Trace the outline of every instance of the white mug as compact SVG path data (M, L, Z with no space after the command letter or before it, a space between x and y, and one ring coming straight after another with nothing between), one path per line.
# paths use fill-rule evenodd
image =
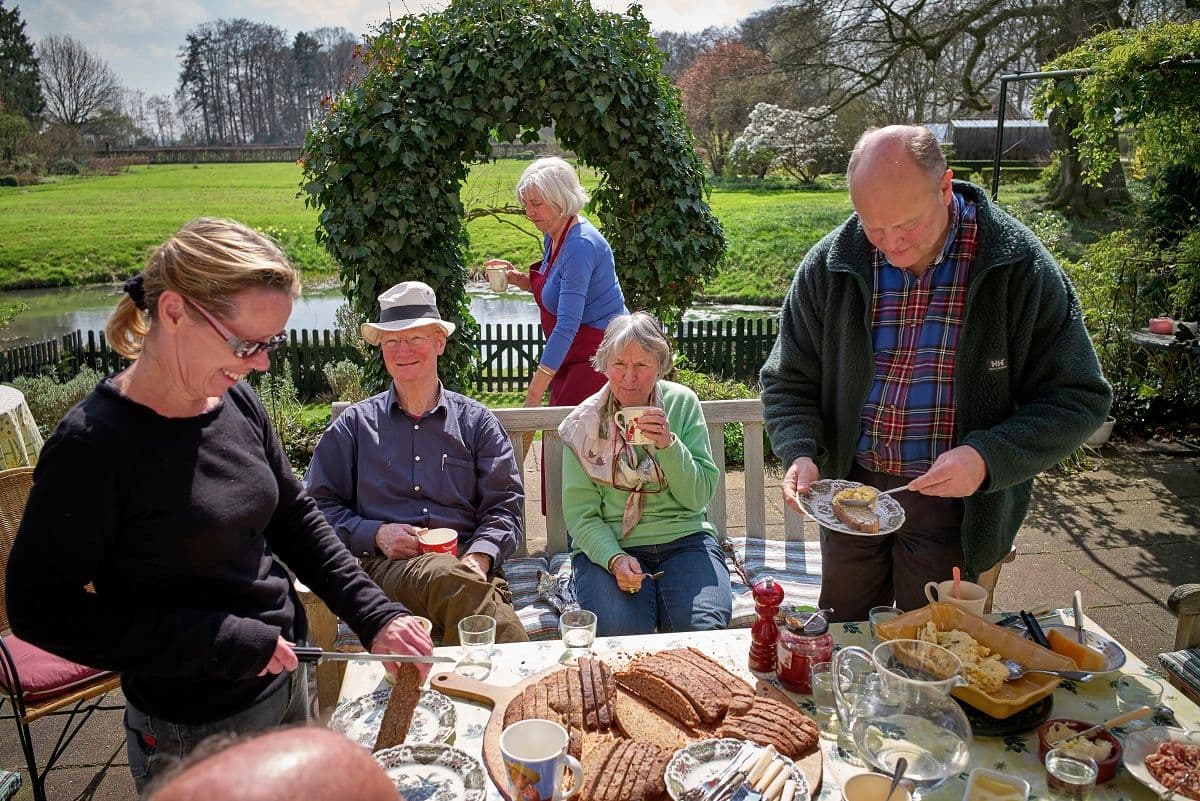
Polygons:
M510 797L515 801L564 801L576 795L583 785L584 773L579 761L567 753L569 734L559 723L542 719L526 719L512 724L503 730L500 737L500 751L511 789ZM573 786L569 792L564 791L565 768L573 773Z
M988 595L986 589L980 585L966 581L959 581L959 597L955 597L954 580L946 580L939 582L930 581L925 584L925 595L930 602L940 602L955 605L976 616L982 616ZM934 593L936 589L936 598Z
M492 291L498 293L506 292L508 281L505 267L495 266L497 267L487 267L485 271L488 282Z
M614 420L623 433L624 437L630 444L643 445L653 444L651 438L639 428L638 421L648 412L659 409L658 407L650 406L629 406L617 410L614 414Z

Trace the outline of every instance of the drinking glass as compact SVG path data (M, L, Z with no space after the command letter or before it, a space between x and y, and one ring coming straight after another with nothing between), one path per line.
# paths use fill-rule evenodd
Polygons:
M456 667L456 671L471 678L482 680L490 674L492 647L495 643L496 625L495 619L487 615L473 615L461 619L458 624L459 637L463 655Z
M1153 709L1161 704L1164 686L1156 680L1144 676L1126 675L1118 679L1116 689L1116 700L1118 709L1123 712L1133 711L1147 705ZM1152 721L1147 718L1125 724L1125 728L1138 728L1151 725Z
M1098 768L1094 760L1065 748L1054 748L1047 753L1045 759L1046 780L1050 798L1054 801L1086 801L1095 785L1098 774Z
M813 701L819 712L826 716L832 716L835 711L835 702L834 697L832 663L827 661L814 663L810 667L811 689Z
M566 651L562 661L573 661L579 657L587 654L591 649L595 638L597 621L596 615L588 610L581 609L564 612L560 617L559 623L561 636Z
M871 609L868 615L870 635L873 642L878 644L880 641L876 633L876 625L889 621L903 614L903 611L895 607L889 606L876 606Z

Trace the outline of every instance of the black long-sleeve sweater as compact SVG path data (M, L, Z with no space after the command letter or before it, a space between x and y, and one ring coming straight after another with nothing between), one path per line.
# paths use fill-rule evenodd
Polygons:
M267 664L280 634L292 642L306 635L305 617L281 560L367 643L405 607L388 601L341 543L293 475L261 403L247 385L237 384L212 410L195 417L171 420L127 399L107 379L65 417L42 451L25 514L8 566L7 607L13 629L22 638L76 662L120 671L127 700L144 713L175 722L195 725L216 721L249 707L287 680L287 675L256 677Z

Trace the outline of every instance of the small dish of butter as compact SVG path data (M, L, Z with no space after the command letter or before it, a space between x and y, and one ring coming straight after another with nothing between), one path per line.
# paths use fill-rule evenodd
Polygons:
M975 768L970 773L963 801L1027 801L1030 790L1028 781L1000 772L983 768Z

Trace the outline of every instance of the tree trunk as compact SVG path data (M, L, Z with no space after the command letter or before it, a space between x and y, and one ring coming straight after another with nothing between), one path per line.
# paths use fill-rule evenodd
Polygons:
M1070 133L1074 125L1063 120L1059 113L1052 113L1049 120L1051 133L1056 145L1059 161L1059 172L1056 184L1045 199L1046 206L1080 218L1090 218L1098 216L1114 205L1128 203L1129 196L1120 160L1115 161L1103 177L1100 186L1084 183L1077 145ZM1114 138L1110 145L1115 149L1118 145Z

